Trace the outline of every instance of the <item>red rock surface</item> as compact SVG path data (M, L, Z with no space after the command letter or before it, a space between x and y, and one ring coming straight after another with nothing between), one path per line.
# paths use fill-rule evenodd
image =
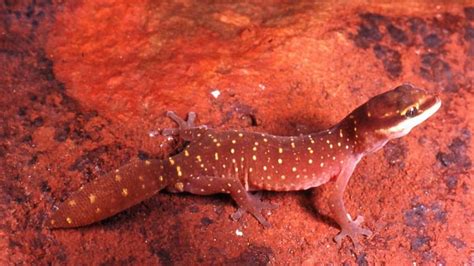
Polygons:
M354 2L350 4L273 2L181 1L103 1L5 1L0 4L0 85L0 261L6 264L186 264L317 264L321 263L372 264L474 264L474 235L472 159L474 44L474 6L465 2L432 4L414 1L394 5ZM200 123L221 129L240 129L288 135L310 132L330 126L367 99L403 82L410 82L440 94L444 106L435 116L402 139L389 143L383 150L364 159L354 173L344 198L352 216L362 214L375 235L363 241L364 250L354 254L348 241L339 249L332 239L339 229L330 221L321 217L311 206L311 196L308 192L264 193L264 199L281 205L267 217L274 227L265 231L252 217L246 216L237 223L228 218L235 208L228 197L161 194L106 221L80 229L50 231L44 224L54 205L80 186L125 163L132 157L162 157L172 149L157 132L173 124L162 115L169 109L183 115L189 111L198 111ZM212 91L220 91L220 97L211 96Z

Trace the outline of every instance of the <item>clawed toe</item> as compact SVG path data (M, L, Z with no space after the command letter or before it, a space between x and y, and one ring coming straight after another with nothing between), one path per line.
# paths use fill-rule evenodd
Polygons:
M266 228L271 228L271 224L259 213L257 213L253 215L255 216L255 217L260 223L261 224Z
M278 208L279 206L280 205L268 202L259 201L256 205L257 207L260 211L265 210L273 210Z
M253 195L249 194L248 196L251 203L249 209L247 209L243 207L239 207L238 210L231 215L231 218L236 221L240 219L246 212L248 212L256 218L259 222L261 224L266 228L270 228L272 226L271 225L265 218L262 214L262 211L267 210L272 210L277 208L279 206L276 204L270 203L268 202L264 202L260 200L261 196L261 193L257 193Z
M372 231L368 229L364 228L363 229L360 225L364 222L364 220L363 216L357 216L356 220L354 222L358 227L357 229L359 234L363 235L367 237L370 237L372 235Z
M237 211L235 211L232 215L231 213L231 218L235 221L236 221L240 220L246 211L246 210L242 208L238 208Z
M167 111L166 113L167 117L168 117L178 124L180 130L181 129L186 129L193 128L196 117L196 113L194 112L189 112L187 116L187 121L184 120L178 116L175 112L171 111Z
M166 113L167 117L168 117L174 121L174 122L178 124L180 130L181 129L186 129L188 126L187 122L185 121L176 114L175 112L171 111L167 111Z
M270 228L271 224L267 221L261 213L262 210L267 209L274 209L278 207L278 205L269 203L261 203L252 211L248 211L250 213L266 228ZM247 212L247 210L243 208L239 207L237 211L232 214L231 213L231 218L235 221L237 221L241 219L243 215Z
M178 128L167 128L162 130L162 134L165 136L169 136L174 137L181 135L183 131L192 129L197 128L201 128L206 129L207 127L205 126L195 127L194 123L196 119L196 115L197 116L195 112L189 112L187 116L187 120L185 120L179 117L175 112L171 111L167 111L166 116L172 120L177 124L178 124Z
M261 210L258 209L246 210L240 207L238 211L234 213L234 216L239 216L241 217L245 211L247 211L255 217L258 221L261 224L266 228L270 228L271 226L271 225L264 217L261 213Z
M187 118L187 127L190 128L194 127L194 123L196 118L196 113L194 112L189 112Z
M361 227L361 223L362 224L364 220L362 216L358 216L355 220L350 222L346 225L342 227L341 231L334 239L336 243L340 246L342 242L342 241L346 236L350 238L353 244L355 249L358 250L360 249L360 245L358 239L360 235L367 236L365 237L369 237L372 235L372 231L368 229L364 228Z
M364 217L359 215L360 216L357 216L355 220L353 222L358 225L361 225L364 221Z

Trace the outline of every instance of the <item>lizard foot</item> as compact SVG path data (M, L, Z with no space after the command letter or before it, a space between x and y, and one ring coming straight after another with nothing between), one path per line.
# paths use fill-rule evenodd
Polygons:
M187 120L186 121L181 118L175 113L172 111L167 111L166 113L167 117L168 117L176 123L178 124L178 128L166 128L162 130L162 134L166 136L174 136L179 135L179 132L183 130L190 129L195 127L194 124L196 117L196 113L194 112L189 112L187 116Z
M239 220L246 212L248 212L254 216L265 228L270 228L271 224L265 219L261 213L264 210L272 210L277 208L278 206L279 205L267 202L265 202L260 200L261 196L261 193L257 193L254 195L248 195L250 199L252 208L247 209L241 206L239 206L238 210L231 215L231 218L235 221Z
M358 250L360 249L360 245L358 239L359 235L363 235L369 237L372 235L372 231L368 229L362 228L361 225L363 223L364 219L362 216L358 216L355 220L348 223L347 226L343 226L341 231L334 239L339 247L340 245L341 247L342 240L347 236L350 238L353 243L355 249Z

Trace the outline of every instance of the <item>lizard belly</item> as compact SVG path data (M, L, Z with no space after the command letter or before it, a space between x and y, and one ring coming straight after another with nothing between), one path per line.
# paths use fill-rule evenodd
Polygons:
M264 174L249 177L248 184L249 182L249 190L254 191L258 190L279 191L288 191L305 190L311 188L317 187L326 183L334 176L336 175L339 170L335 169L334 170L322 171L315 169L303 167L300 164L301 172L285 171L275 169L271 169L274 171L268 171Z

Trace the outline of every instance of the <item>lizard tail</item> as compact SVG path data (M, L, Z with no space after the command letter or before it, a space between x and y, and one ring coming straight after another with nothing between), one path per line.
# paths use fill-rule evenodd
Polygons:
M142 161L138 159L118 169L98 178L72 194L67 200L59 204L58 208L53 214L48 223L49 227L54 228L69 228L87 225L105 219L134 205L152 196L164 188L167 184L166 179L163 175L163 161L159 160L150 160Z

